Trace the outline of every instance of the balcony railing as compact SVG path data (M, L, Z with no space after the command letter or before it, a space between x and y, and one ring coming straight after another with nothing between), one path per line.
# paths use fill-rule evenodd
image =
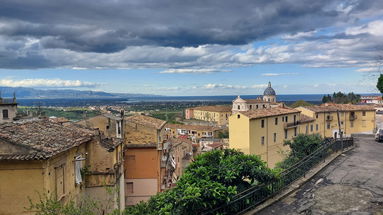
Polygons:
M296 122L284 123L284 127L285 129L289 128L293 128L298 126L299 125L299 121L294 121Z

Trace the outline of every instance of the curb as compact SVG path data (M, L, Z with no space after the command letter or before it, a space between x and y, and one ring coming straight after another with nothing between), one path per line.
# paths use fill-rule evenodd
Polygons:
M302 177L296 180L295 182L288 186L288 188L275 196L267 200L262 204L258 206L252 210L245 213L242 215L253 215L257 213L270 206L276 202L280 200L294 192L298 189L308 181L312 179L315 176L322 170L330 164L337 158L342 154L343 154L352 150L356 147L352 146L342 151L329 156L323 163L316 164L318 165L314 167L314 168L307 172L305 177Z

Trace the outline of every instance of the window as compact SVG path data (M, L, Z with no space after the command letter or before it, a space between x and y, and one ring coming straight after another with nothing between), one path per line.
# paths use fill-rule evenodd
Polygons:
M275 118L275 125L278 125L278 118L279 117Z
M288 122L288 116L285 117L285 122Z
M133 194L134 193L133 190L133 182L127 182L126 185L126 194Z
M83 181L81 173L82 165L82 161L86 159L84 158L80 155L75 157L75 184L77 184L77 185L82 183Z
M313 124L311 124L310 127L310 131L313 132Z
M330 129L331 128L330 123L327 123L327 129Z
M250 109L252 109L252 105L250 105Z
M260 108L258 107L260 106L256 105L256 109Z
M263 135L261 138L261 144L264 145L265 137Z
M3 119L8 119L9 115L8 117L8 110L6 109L5 108L2 112L3 115Z
M288 137L288 131L289 130L285 129L285 139L289 138Z
M352 120L350 123L350 127L354 127L354 122Z
M362 116L366 116L366 111L363 111L362 114Z
M264 128L264 124L265 124L263 119L262 121L261 119L261 128Z
M277 133L274 133L273 138L274 144L276 141L277 135L275 134Z
M282 117L282 122L284 122L284 118L285 119L283 115Z
M240 105L238 105L238 110L240 110Z
M294 124L296 121L296 115L294 115Z
M345 122L341 121L341 125L345 124L343 123Z
M294 136L297 136L297 127L295 127L294 130Z
M318 114L316 114L316 118L318 119Z
M316 125L316 131L320 130L319 129L319 125L317 123Z
M308 134L308 125L306 125L305 133Z
M240 119L240 115L238 113L237 118Z

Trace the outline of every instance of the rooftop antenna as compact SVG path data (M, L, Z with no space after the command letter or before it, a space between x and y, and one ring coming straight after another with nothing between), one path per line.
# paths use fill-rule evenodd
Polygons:
M13 95L13 103L16 103L16 94L14 90Z

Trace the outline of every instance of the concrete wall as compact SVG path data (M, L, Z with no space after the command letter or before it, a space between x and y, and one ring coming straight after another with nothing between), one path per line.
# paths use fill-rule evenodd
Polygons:
M44 173L43 166L42 162L38 161L0 161L0 214L5 215L15 215L34 214L29 212L24 208L30 206L29 202L28 197L35 202L39 200L39 196L38 193L43 194L44 192Z
M155 148L128 148L125 152L124 166L125 168L124 177L125 175L125 203L127 206L135 204L142 200L148 200L150 196L154 195L161 190L161 185L162 177L160 165L160 155L159 151ZM127 190L129 186L133 186L133 192L128 192ZM128 185L127 183L134 183Z
M149 179L125 179L125 193L126 197L125 202L127 207L128 206L135 205L141 201L145 201L149 200L151 196L157 194L157 188L158 180L156 179L151 179L147 178ZM130 182L130 185L126 185L129 184Z

